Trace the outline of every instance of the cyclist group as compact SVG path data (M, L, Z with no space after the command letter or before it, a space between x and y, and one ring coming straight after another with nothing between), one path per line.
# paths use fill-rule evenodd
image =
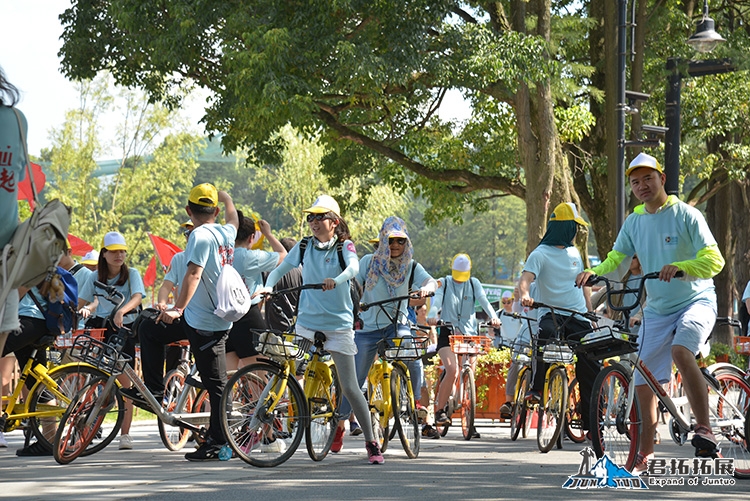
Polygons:
M199 184L190 191L186 211L190 219L187 249L173 261L156 305L157 314L139 324L145 385L157 397L163 393L164 346L179 339L189 339L202 381L208 391L211 411L208 439L185 458L195 461L216 460L225 441L220 423L220 401L227 379L227 352L234 352L234 365L240 366L254 360L257 336L252 333L266 324L260 309L261 297L301 265L301 283L321 283L323 287L299 292L296 335L312 340L317 332L325 335L325 348L333 358L344 398L341 415L353 414L363 432L369 463L382 464L384 460L372 428L368 406L361 390L381 338L411 336L407 302L392 305L390 313L399 319L396 327L377 310L362 312L362 325L354 329L353 301L348 284L355 278L363 285L362 302L372 302L414 292L415 301L435 293L425 320L435 326L439 318L460 334L477 334L475 302L481 304L493 327L501 324L476 278L471 277L471 260L465 253L453 257L450 276L435 280L413 258L413 248L404 220L389 216L381 227L375 252L359 259L336 200L323 194L305 211L312 236L286 250L273 236L267 223L260 221L257 228L269 241L274 252L249 250L249 243L259 237L254 221L237 213L230 196L209 184ZM591 275L608 273L637 253L644 273L658 271L660 280L647 285L648 297L640 330L641 354L661 383L669 382L673 360L680 372L697 422L692 440L698 456L714 455L717 443L709 425L707 403L695 357L711 330L717 313L712 279L725 263L701 213L665 192L663 170L655 158L641 153L626 171L634 195L642 202L626 220L612 250L602 264L584 271L583 260L573 244L579 227L586 225L573 203L562 203L553 209L542 243L529 255L517 287L520 304L530 308L537 302L585 313L592 310L587 284ZM122 235L112 231L105 236L94 273L81 279L79 311L89 327L105 327L109 336L122 327L133 327L145 292L139 273L125 264L127 245ZM214 315L217 279L224 265L235 263L251 293L253 306L246 317L234 324ZM636 469L641 471L653 454L653 437L656 425L656 400L636 375L635 383L646 427L642 433ZM589 412L592 384L600 368L597 362L579 356L576 368L582 403L583 428L590 429ZM114 315L113 326L103 323L113 308L95 297L95 280L114 286L125 296L125 306ZM449 383L457 378L457 362L448 342L448 328L438 328L437 349ZM543 341L559 333L557 314L541 308L538 313L539 339ZM435 425L451 424L445 407L453 385L444 383L435 399ZM565 338L575 341L592 327L587 321L577 318L564 320ZM539 400L546 368L539 360L526 400ZM409 364L416 401L421 398L423 371L419 359ZM125 399L143 407L145 400L135 388L122 388ZM330 451L341 451L345 419L341 419ZM132 448L126 417L119 447ZM166 301L172 286L177 287L175 305L168 307ZM224 204L226 224L218 224L219 203ZM124 353L136 355L132 337ZM31 318L44 318L38 308L28 313ZM686 278L674 278L679 270Z

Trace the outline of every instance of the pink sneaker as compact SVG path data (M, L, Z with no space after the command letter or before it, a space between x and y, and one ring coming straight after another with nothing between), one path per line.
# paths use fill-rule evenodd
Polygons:
M368 455L368 459L370 464L384 464L384 459L379 446L377 442L373 441L366 443L366 448Z
M343 446L344 428L337 427L335 432L334 439L331 446L330 451L334 453L339 453Z
M254 433L245 443L240 446L241 451L246 454L250 454L252 450L257 444L261 442L261 435L258 433Z

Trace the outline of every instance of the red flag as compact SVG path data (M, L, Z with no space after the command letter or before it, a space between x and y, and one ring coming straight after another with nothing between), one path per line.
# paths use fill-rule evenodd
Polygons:
M143 283L146 288L154 286L156 279L156 258L152 256L148 266L144 275L143 276Z
M18 200L27 200L32 210L34 209L33 195L31 187L30 177L26 171L24 180L18 184ZM46 181L46 177L42 170L41 166L32 162L31 165L37 193L41 192L45 185Z
M82 239L73 235L69 233L68 238L71 248L71 254L75 256L82 257L87 253L93 250L93 247Z
M175 244L165 239L149 233L149 238L150 238L154 248L156 256L159 260L163 269L166 270L169 266L174 255L183 250Z

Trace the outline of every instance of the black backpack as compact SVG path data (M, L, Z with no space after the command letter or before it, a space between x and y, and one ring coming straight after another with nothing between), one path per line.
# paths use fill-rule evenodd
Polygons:
M350 294L353 305L353 316L354 320L353 325L354 330L361 329L363 325L361 320L359 307L362 294L362 286L354 276L353 278L349 280L350 290ZM343 255L343 241L338 241L336 244L336 248L339 264L343 272L347 268ZM300 266L303 266L305 252L309 242L312 237L308 236L303 238L299 243L300 253Z

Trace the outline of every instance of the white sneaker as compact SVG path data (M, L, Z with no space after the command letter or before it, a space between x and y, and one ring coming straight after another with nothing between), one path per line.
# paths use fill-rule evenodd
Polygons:
M4 436L4 432L0 432L0 448L7 448L9 445L7 441Z
M133 449L133 441L129 434L120 435L119 450L129 450Z
M268 443L261 443L261 453L273 453L280 454L282 453L287 449L283 441L279 439L277 439L272 442Z

